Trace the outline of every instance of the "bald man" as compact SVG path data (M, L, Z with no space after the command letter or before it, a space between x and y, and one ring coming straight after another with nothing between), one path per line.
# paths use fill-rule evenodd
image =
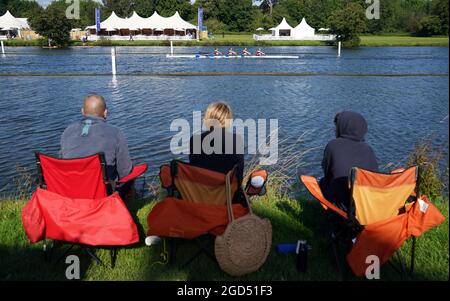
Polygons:
M130 158L126 140L122 132L118 128L106 123L107 109L105 99L99 95L89 95L85 97L81 111L83 116L82 120L69 125L62 135L61 140L61 153L62 157L67 159L85 157L101 152L105 153L105 158L107 166L107 175L109 180L115 180L123 177L129 174L132 168L132 162Z

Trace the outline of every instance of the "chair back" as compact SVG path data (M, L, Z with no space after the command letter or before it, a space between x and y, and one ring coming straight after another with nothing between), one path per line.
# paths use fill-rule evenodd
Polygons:
M36 153L36 161L38 169L39 181L39 185L46 190L56 193L65 197L83 199L97 199L105 197L108 195L106 176L106 165L103 153L83 158L69 159L61 159L40 153Z
M163 165L160 172L161 182L163 183L163 187L168 188L172 187L174 190L178 191L182 199L191 202L203 204L226 205L227 197L227 186L226 179L227 175L196 166L176 160L173 160L170 165ZM230 188L231 196L234 196L238 188L238 181L235 168L229 173L230 179Z
M358 168L352 168L350 176L350 184L351 194L350 211L361 225L368 225L398 215L399 211L404 207L406 202L416 189L418 176L418 167L414 166L402 171L389 174L374 172Z

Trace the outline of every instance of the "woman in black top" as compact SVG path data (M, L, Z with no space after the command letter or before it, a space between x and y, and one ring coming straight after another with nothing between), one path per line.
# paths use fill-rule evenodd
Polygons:
M242 183L244 168L244 148L242 136L237 135L229 130L230 124L233 117L232 111L229 105L223 102L217 102L209 105L205 113L204 122L208 130L200 134L196 134L191 137L190 144L190 154L189 159L191 164L207 169L227 174L234 166L237 166L237 177L240 185Z

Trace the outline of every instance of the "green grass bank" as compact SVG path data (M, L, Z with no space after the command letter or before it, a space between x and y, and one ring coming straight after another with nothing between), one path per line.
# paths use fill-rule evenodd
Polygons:
M99 266L76 247L70 254L80 255L82 280L237 280L338 280L339 276L330 250L325 239L326 223L325 217L319 204L304 197L297 199L278 195L269 189L267 195L254 199L253 205L256 213L271 220L273 227L273 246L267 262L260 270L252 274L238 278L230 277L220 270L219 266L209 258L205 256L199 258L186 268L180 266L194 251L192 242L186 242L178 246L178 257L175 264L171 266L159 264L163 244L147 247L143 243L120 250L115 268ZM23 229L21 221L21 210L26 201L2 200L0 204L0 280L65 280L65 261L48 263L43 260L42 243L30 245ZM428 232L417 240L417 250L415 280L438 280L449 281L449 263L448 200L435 200L435 204L447 218L445 223ZM299 239L306 239L312 248L309 254L308 271L304 273L297 273L295 266L295 256L291 254L278 254L275 249L278 243L294 242ZM142 239L147 228L146 217L156 202L149 199L137 199L128 204L133 216L137 217ZM381 280L402 280L399 276L388 264L381 268ZM101 250L96 253L107 265L109 262L109 251ZM410 248L409 244L405 244L400 252L409 252ZM59 249L53 256L54 260L62 253ZM349 274L349 280L361 280Z
M180 46L269 46L325 46L330 44L328 42L316 41L254 41L251 34L226 34L223 36L220 34L209 40L193 41L175 41L173 45ZM361 36L361 46L368 46L372 47L381 46L449 46L449 36L421 37L417 37L401 35L368 35L366 36ZM104 41L90 42L86 44L90 46L167 46L171 43L167 41L116 41L102 40ZM4 41L6 46L40 46L45 44L45 41L39 40L33 40L29 41L21 40ZM81 41L73 41L71 46L82 46Z

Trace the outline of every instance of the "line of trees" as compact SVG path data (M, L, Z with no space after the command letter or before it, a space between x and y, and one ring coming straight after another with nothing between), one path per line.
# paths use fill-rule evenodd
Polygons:
M28 17L33 28L45 36L47 31L59 31L54 28L47 28L58 24L63 28L82 28L95 23L94 10L97 6L101 8L103 21L114 10L120 17L129 17L134 10L143 17L149 17L155 10L163 16L169 16L178 10L183 18L195 24L197 23L197 10L200 5L204 8L205 25L213 32L251 32L260 26L267 29L277 25L284 16L292 26L298 24L304 16L310 25L316 28L324 27L330 28L336 33L341 35L343 40L351 40L357 44L357 36L362 33L396 33L405 32L420 36L440 35L448 35L449 0L380 0L380 18L368 20L365 15L366 8L371 4L363 0L263 0L259 6L255 6L252 0L197 0L192 5L190 0L103 0L99 2L92 0L80 0L80 20L69 20L64 16L68 5L65 0L55 0L44 9L36 2L32 0L0 0L0 15L9 9L16 17ZM67 43L62 38L61 43Z

